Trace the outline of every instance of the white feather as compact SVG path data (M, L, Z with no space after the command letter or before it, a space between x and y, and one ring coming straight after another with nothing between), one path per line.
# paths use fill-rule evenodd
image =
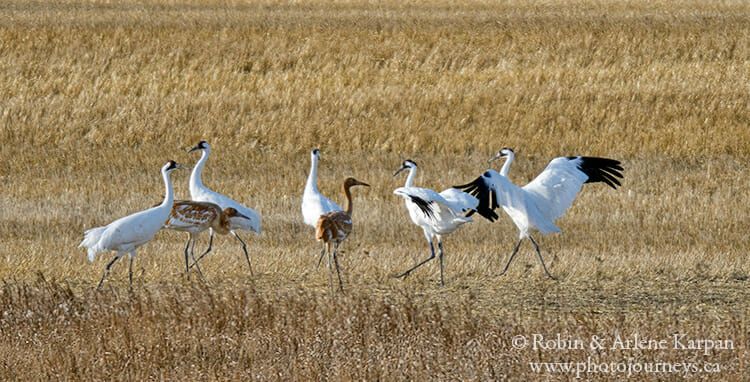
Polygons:
M330 212L343 210L340 206L323 196L318 190L316 185L317 171L317 166L319 158L319 153L317 149L311 152L311 167L310 171L303 194L301 209L304 223L313 227L315 227L321 215Z
M475 209L479 202L477 198L469 194L454 188L450 188L440 192L440 196L444 198L447 204L450 205L453 210L461 213L465 213Z
M113 250L119 253L133 253L139 247L152 239L161 228L171 212L173 201L173 192L169 177L168 164L162 168L162 173L166 187L166 198L160 205L118 219L105 226L93 228L86 231L83 240L78 247L88 247L88 259L93 262L98 252Z
M572 204L588 177L585 173L578 169L578 165L581 161L581 158L572 159L563 157L559 157L552 160L538 176L522 188L528 197L533 202L548 221L553 221L561 217Z
M208 146L204 141L205 147L201 149L202 153L201 157L194 167L190 177L189 187L192 200L210 202L219 205L222 210L231 207L235 208L239 213L249 218L248 219L237 217L230 219L232 230L243 230L256 232L259 236L261 233L261 217L259 213L254 210L243 205L228 197L213 191L202 184L201 175L202 169L208 158L210 151Z

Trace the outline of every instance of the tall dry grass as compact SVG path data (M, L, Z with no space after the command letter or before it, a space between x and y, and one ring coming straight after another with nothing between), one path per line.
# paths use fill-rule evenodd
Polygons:
M286 2L271 0L263 2L164 1L140 2L5 2L0 5L0 207L0 307L1 379L476 379L529 378L531 361L585 361L590 352L536 352L511 348L513 335L568 333L576 337L638 333L650 339L686 332L697 338L732 338L738 347L731 351L606 351L594 354L599 361L708 361L722 364L722 373L687 377L747 380L748 293L750 113L750 7L746 2L638 1ZM445 238L447 286L439 288L437 263L423 267L403 282L391 277L428 255L427 244L392 191L405 180L390 176L407 157L421 165L416 184L440 190L472 179L487 168L489 155L505 145L517 149L510 180L523 185L557 155L603 155L623 161L626 171L621 189L587 184L566 216L557 221L564 233L537 237L548 266L561 282L547 281L527 243L506 277L496 277L518 236L509 219L476 222ZM263 236L244 235L257 276L250 278L240 247L230 238L218 237L212 254L201 263L207 281L186 282L181 258L185 236L162 231L135 258L135 289L128 291L126 259L115 266L101 293L92 291L111 253L89 263L78 245L84 230L152 205L163 197L158 168L169 158L191 165L198 157L184 150L205 138L213 145L203 182L262 212ZM328 296L326 270L313 271L319 245L301 221L299 204L313 146L322 149L318 188L331 199L342 201L339 182L351 174L374 186L354 197L354 234L341 246L345 296ZM173 175L178 198L187 198L187 173ZM588 374L587 379L620 379L618 374ZM572 374L544 373L541 378L570 379Z

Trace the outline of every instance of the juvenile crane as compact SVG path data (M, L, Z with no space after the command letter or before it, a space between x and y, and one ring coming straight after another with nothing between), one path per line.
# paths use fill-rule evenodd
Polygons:
M189 151L201 150L201 157L194 167L190 176L189 187L192 200L199 201L210 202L216 204L223 209L231 207L236 209L244 217L234 217L230 218L230 231L241 244L251 273L251 276L253 273L245 242L239 237L237 230L253 231L259 235L261 234L261 219L259 214L254 210L244 206L230 198L213 191L202 184L201 176L202 170L208 158L210 151L209 144L205 141L201 141ZM211 239L210 250L212 242L213 233Z
M572 204L583 184L588 183L603 182L614 189L621 184L617 178L622 178L620 162L612 159L580 156L572 157L560 157L553 159L536 178L523 187L519 187L510 182L503 174L507 174L509 165L513 158L513 151L505 147L495 156L490 161L502 158L507 158L500 173L490 169L470 183L455 187L471 193L479 199L479 205L475 211L490 221L495 221L498 217L495 209L501 205L520 231L520 238L510 257L508 262L500 275L504 275L517 252L523 239L528 237L534 246L544 270L551 279L555 279L547 270L538 246L530 234L537 231L546 234L562 231L554 223Z
M359 181L350 177L343 182L343 188L346 199L346 210L329 212L322 214L319 218L316 225L316 240L325 242L318 262L318 266L322 258L326 252L328 253L329 285L333 294L333 287L331 263L331 256L333 256L339 283L340 289L343 293L343 285L339 269L337 258L337 250L341 242L345 240L352 231L352 202L350 188L354 186L368 186L370 185ZM330 250L333 244L333 251Z
M323 196L318 190L316 184L318 162L319 160L319 150L315 149L311 151L311 166L303 194L301 209L304 223L315 228L320 216L324 213L343 210L340 206Z
M98 252L112 250L117 252L115 257L107 266L96 289L100 288L112 265L121 257L126 254L130 255L129 282L132 288L132 267L137 248L150 241L161 228L168 217L172 209L174 198L172 185L170 179L170 173L174 170L183 167L170 160L162 167L161 171L166 190L163 202L157 206L118 219L105 226L93 228L86 231L83 240L78 247L88 247L88 259L93 262Z
M401 274L397 275L397 278L405 277L417 268L435 258L433 239L437 240L439 251L441 285L444 285L443 268L443 250L442 237L453 232L465 223L472 222L471 218L459 214L470 213L477 207L479 201L473 196L453 188L446 189L440 193L424 188L414 187L413 182L418 166L413 160L405 160L400 168L395 172L394 176L405 170L409 170L405 186L396 189L393 193L404 198L406 206L412 221L423 229L424 235L430 245L431 253L430 257Z
M183 200L179 200L174 202L171 213L164 224L164 228L188 233L189 237L185 249L185 262L188 281L190 277L189 255L191 257L202 279L204 277L197 263L201 258L211 251L211 243L205 252L196 260L193 253L195 244L200 234L207 229L211 229L211 237L215 233L223 235L228 234L231 229L231 218L241 218L248 219L245 215L240 214L235 208L229 207L222 211L220 207L214 203Z

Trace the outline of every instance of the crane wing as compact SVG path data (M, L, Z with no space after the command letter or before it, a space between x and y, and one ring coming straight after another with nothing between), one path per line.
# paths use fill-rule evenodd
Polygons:
M475 210L479 204L479 200L475 197L465 192L453 188L449 188L439 193L439 195L443 197L450 207L457 213L466 213Z
M611 158L580 157L559 157L552 160L538 176L522 188L536 205L537 209L552 222L564 214L571 205L584 183L603 182L614 188L620 184L616 177L622 178L620 162Z
M235 208L239 213L247 217L247 219L239 217L230 218L232 229L240 228L241 229L256 232L259 236L261 232L261 218L258 212L241 204L230 198L218 193L204 187L200 193L194 193L191 188L191 196L192 200L210 202L219 206L222 210L231 207Z
M438 233L445 234L452 232L459 226L472 221L470 218L457 215L460 210L456 211L441 195L434 191L429 189L414 187L402 187L395 190L394 194L404 197L409 202L413 203L424 215L428 224Z
M321 215L316 225L316 238L318 241L323 240L327 242L332 240L340 242L344 240L351 232L353 226L351 216L344 211L333 211Z
M168 218L164 224L165 228L177 230L185 230L205 223L213 220L221 214L221 210L219 206L213 203L207 202L199 202L193 201L179 200L174 202L172 210Z
M499 216L495 211L499 206L497 190L495 183L505 178L494 170L487 170L480 176L471 182L463 185L454 186L455 189L461 190L475 197L479 201L474 210L485 218L492 222L496 221ZM473 214L471 211L467 216Z
M401 196L415 204L425 216L433 220L437 211L436 205L434 204L436 200L443 198L438 194L431 190L415 187L401 187L394 190L394 194Z

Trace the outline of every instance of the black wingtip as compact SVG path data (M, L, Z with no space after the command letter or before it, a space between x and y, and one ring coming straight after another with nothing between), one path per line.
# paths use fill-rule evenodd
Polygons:
M467 217L472 215L475 212L479 214L491 222L496 221L500 216L494 211L498 206L497 201L491 188L487 184L483 176L481 176L469 183L452 187L470 194L477 198L479 202L475 210L466 215Z
M419 209L429 218L434 218L434 212L431 205L433 201L426 201L419 197L412 195L408 195L413 203L418 206Z
M581 161L577 167L589 177L585 183L603 182L614 189L621 185L620 181L616 178L623 178L621 162L613 159L594 157L570 157L570 159L581 159Z

